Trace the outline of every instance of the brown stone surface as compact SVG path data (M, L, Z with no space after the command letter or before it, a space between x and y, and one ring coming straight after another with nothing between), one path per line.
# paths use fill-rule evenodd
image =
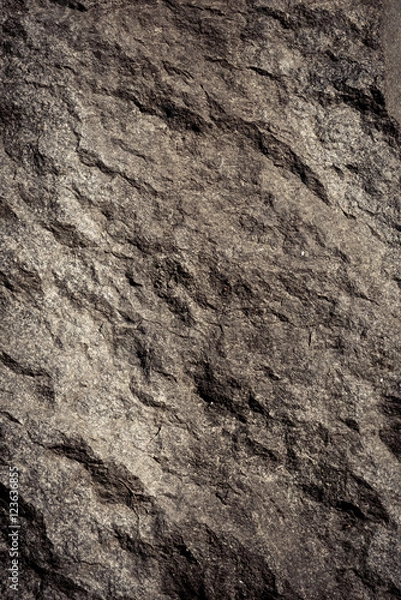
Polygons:
M401 598L401 443L400 290L401 286L400 129L389 94L388 41L380 3L373 0L195 0L1 0L0 119L1 250L0 285L1 460L0 499L3 532L0 540L1 598L24 600L393 600ZM20 575L17 594L9 588L9 466L19 467Z

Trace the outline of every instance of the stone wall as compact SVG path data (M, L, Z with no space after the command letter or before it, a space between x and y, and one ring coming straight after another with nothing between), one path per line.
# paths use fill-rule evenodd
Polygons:
M1 598L24 600L393 600L401 597L401 443L400 290L401 286L400 137L391 37L394 19L382 20L383 6L375 0L1 0L0 182L2 259L0 267L1 475ZM18 471L18 592L10 588L10 470Z

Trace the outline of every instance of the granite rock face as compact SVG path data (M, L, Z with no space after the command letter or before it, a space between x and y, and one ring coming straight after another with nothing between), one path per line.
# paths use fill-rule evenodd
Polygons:
M382 22L383 5L376 0L2 0L1 7L1 284L1 422L2 598L51 600L391 600L401 597L401 369L400 362L401 214L401 126L388 108ZM9 589L9 468L15 466L19 475L19 592Z

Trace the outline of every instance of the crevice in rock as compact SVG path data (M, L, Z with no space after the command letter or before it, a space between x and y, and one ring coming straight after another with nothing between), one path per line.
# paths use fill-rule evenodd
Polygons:
M138 502L152 502L151 497L145 493L145 489L140 479L129 472L123 464L117 465L111 461L105 462L96 458L94 454L87 444L82 440L70 440L66 439L65 443L48 446L48 449L55 453L80 463L88 472L91 476L95 488L100 498L107 503L117 504L121 503L131 508Z
M75 10L79 12L85 12L88 10L85 6L85 5L80 2L76 0L48 0L51 2L60 6L67 7L73 10Z

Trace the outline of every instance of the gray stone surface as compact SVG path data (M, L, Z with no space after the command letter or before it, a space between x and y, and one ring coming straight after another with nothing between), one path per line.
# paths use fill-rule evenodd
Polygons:
M401 521L400 216L401 145L389 74L381 3L373 0L195 0L2 0L0 18L2 30L0 111L1 133L1 413L1 598L25 600L393 600L401 597ZM20 574L18 593L9 590L9 466L19 468Z

